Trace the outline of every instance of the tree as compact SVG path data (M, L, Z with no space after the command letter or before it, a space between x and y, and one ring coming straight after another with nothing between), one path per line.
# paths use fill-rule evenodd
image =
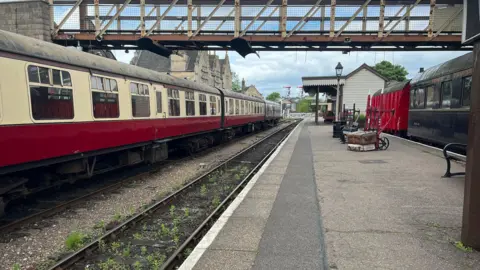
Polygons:
M277 102L275 101L277 101L281 98L280 94L277 92L273 92L269 94L266 98L268 100Z
M312 100L306 99L302 99L297 102L296 110L297 112L306 113L311 112L311 104Z
M234 72L232 72L232 90L238 92L243 90L241 84L238 74Z
M408 73L407 71L403 66L399 65L394 65L388 61L383 61L381 62L376 64L373 68L383 76L387 78L389 80L401 81L405 81L406 80L406 76Z

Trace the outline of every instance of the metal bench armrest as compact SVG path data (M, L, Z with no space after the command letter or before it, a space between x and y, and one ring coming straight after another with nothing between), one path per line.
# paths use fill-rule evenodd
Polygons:
M459 160L459 159L453 156L449 155L448 150L450 149L457 148L463 148L466 150L467 145L458 143L448 143L443 149L443 154L447 163L447 168L445 173L443 177L451 177L457 175L465 175L465 172L461 172L451 173L451 160Z

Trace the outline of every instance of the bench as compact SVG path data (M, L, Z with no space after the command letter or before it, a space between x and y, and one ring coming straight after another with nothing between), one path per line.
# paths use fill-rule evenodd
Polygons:
M452 173L450 172L451 168L451 160L466 162L466 157L463 156L452 152L448 151L449 149L464 150L466 151L467 144L454 143L448 143L443 149L443 154L446 160L447 164L447 169L444 176L442 177L450 177L458 175L465 175L465 172L458 172Z

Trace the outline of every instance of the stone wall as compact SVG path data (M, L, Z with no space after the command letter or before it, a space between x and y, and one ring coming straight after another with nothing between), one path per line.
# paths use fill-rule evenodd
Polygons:
M51 41L50 26L50 14L48 0L40 0L10 1L0 1L0 29L35 38L46 41Z

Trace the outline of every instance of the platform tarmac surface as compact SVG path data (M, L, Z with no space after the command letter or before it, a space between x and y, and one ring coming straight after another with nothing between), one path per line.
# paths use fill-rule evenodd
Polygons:
M179 269L480 269L480 253L462 251L452 243L460 240L464 181L463 177L442 178L446 167L445 162L438 151L390 137L390 148L386 151L360 152L350 152L332 136L332 126L316 126L308 118L298 126L278 152L252 180L216 223ZM452 172L465 169L461 166L453 163Z

